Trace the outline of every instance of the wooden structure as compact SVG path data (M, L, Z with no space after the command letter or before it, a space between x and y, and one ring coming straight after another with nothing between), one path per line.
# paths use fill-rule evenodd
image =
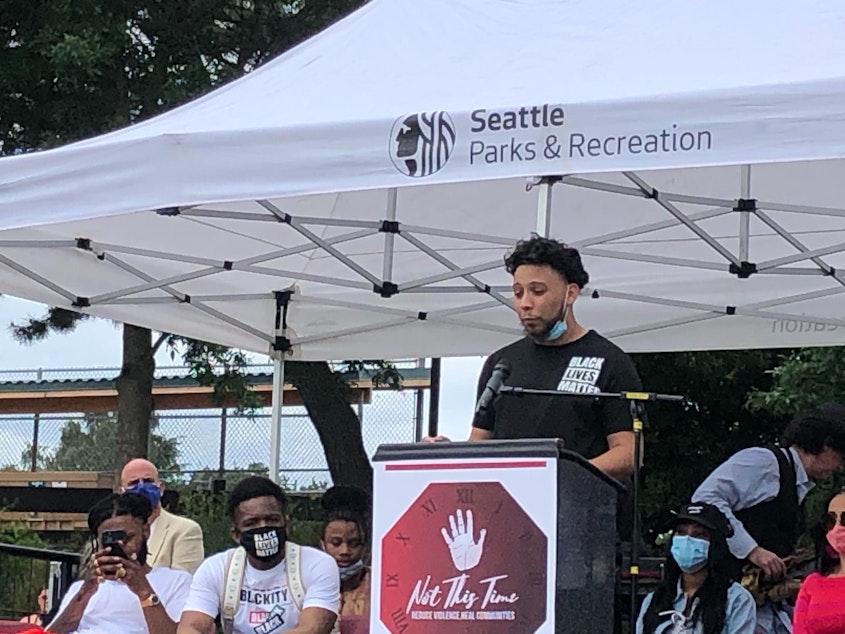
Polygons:
M85 413L117 412L117 392L113 379L95 379L91 380L65 380L16 382L0 383L0 414ZM212 399L212 388L201 386L191 377L164 377L155 379L153 387L154 410L212 409L221 406ZM379 389L368 376L350 376L350 404L371 403L373 389ZM430 383L428 369L403 370L403 389L427 389ZM251 388L262 397L265 407L271 404L272 374L255 374L250 377ZM292 385L285 385L284 402L286 406L303 405L298 391Z
M41 532L87 530L87 509L113 490L113 472L46 472L0 471L0 510L0 525L15 525ZM113 379L80 379L76 380L55 380L0 382L0 414L104 413L117 411L117 393ZM220 409L212 397L212 389L200 386L192 377L177 376L156 378L153 387L154 410ZM347 377L350 384L349 402L354 405L371 403L373 390L382 389L364 374L351 374ZM430 387L429 371L425 368L401 369L403 389L421 390ZM268 373L250 375L251 388L262 397L265 406L271 406L272 375ZM284 406L303 405L299 392L292 385L285 385Z
M87 530L87 513L79 513L79 508L92 505L112 491L114 476L112 472L77 472L71 471L11 472L1 471L0 476L0 496L11 509L0 512L0 524L13 525L37 531L64 531Z

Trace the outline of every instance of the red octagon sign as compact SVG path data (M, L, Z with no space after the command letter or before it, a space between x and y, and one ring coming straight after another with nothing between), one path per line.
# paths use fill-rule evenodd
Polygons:
M440 633L451 634L480 631L494 634L535 632L546 620L547 594L547 537L499 482L431 483L383 537L380 588L381 603L380 620L394 634Z

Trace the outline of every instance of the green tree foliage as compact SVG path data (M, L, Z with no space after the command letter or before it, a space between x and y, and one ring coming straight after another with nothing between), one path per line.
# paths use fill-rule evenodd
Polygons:
M779 365L773 369L771 386L767 389L754 390L749 394L748 405L752 411L770 411L789 418L806 409L825 402L845 403L845 348L838 347L808 348L794 351L785 357ZM806 500L806 515L810 523L824 512L822 505L827 497L845 485L845 474L838 474L829 480L817 484Z
M59 445L54 453L39 451L38 466L41 470L81 471L109 471L111 466L111 456L114 450L117 422L113 415L105 414L88 414L80 419L69 420L63 426ZM150 436L149 456L151 461L162 471L174 477L180 470L178 459L179 448L178 439L166 438L154 432ZM27 469L31 464L31 447L27 447L22 456L22 466Z
M845 402L845 347L828 347L826 348L808 348L795 351L788 355L772 372L773 380L771 388L754 390L749 396L748 403L752 410L765 410L791 417L802 410L826 402Z
M244 470L228 470L221 473L217 470L207 468L193 473L185 487L190 491L205 491L212 490L214 481L221 480L224 482L224 490L229 491L239 482L246 477L254 475L267 477L269 473L268 467L264 463L252 462Z
M360 5L363 0L193 0L186 2L139 0L3 0L0 23L0 136L5 154L54 146L98 134L148 117L185 102L260 65L269 58L298 43Z
M182 361L187 365L191 376L201 385L213 388L212 397L217 405L234 404L237 413L249 413L262 406L261 396L251 390L246 372L250 360L243 352L222 346L176 336L168 336L167 342L171 352L171 359L181 352Z
M35 561L8 554L0 553L0 619L12 617L19 618L37 607L36 597L46 581L49 569L49 562ZM46 545L37 534L26 529L7 526L1 526L0 531L0 543L40 548Z
M12 154L55 146L101 133L144 119L196 97L259 66L269 58L298 43L363 4L363 0L194 0L187 2L113 0L4 0L0 25L0 154ZM257 405L238 369L244 359L236 353L193 341L181 341L186 362L202 385L211 385L219 402L231 399L246 410ZM52 331L72 331L81 316L54 308L41 318L13 326L17 337L27 342L37 341ZM140 384L134 352L125 356L121 398L131 400L119 422L124 430L140 429L139 420L123 420L147 407L146 389L132 389L132 384ZM328 458L335 477L365 484L371 479L361 443L355 441L361 430L352 429L353 448L346 459ZM308 407L319 429L321 412L339 416L347 427L355 418L348 404L337 398L336 409ZM336 382L328 381L313 393L331 391ZM121 445L116 462L131 449ZM326 431L320 437L330 437L333 431ZM144 453L136 446L134 455Z
M688 396L694 403L686 407L675 404L652 403L648 407L648 417L645 429L645 460L642 508L644 526L652 532L661 530L669 512L686 502L703 479L723 460L742 448L776 440L787 422L787 417L765 409L750 410L746 405L750 394L771 389L773 384L773 370L783 358L784 351L730 351L635 355L635 362L647 391Z

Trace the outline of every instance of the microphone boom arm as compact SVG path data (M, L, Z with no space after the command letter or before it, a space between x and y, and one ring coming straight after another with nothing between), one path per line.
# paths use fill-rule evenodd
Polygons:
M631 597L630 614L631 623L636 623L638 616L637 590L639 579L639 532L640 528L639 513L640 468L641 456L641 439L643 431L643 403L649 401L658 401L680 403L686 406L695 406L694 402L686 396L644 392L601 392L581 393L553 390L526 388L502 385L499 389L499 395L510 395L519 397L529 395L565 397L598 398L624 400L628 402L632 419L632 430L634 434L634 470L632 480L632 504L634 508L632 522L632 536L629 568Z
M632 401L661 401L682 403L688 405L694 404L687 396L665 394L649 392L634 392L630 391L616 392L600 392L580 393L564 391L526 388L503 385L499 390L499 394L510 394L516 396L532 395L595 398L605 398Z

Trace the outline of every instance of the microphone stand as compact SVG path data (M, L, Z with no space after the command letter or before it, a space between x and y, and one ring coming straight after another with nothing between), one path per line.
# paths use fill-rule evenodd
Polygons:
M535 389L502 385L499 391L499 395L511 395L515 396L534 395L562 397L602 398L628 401L632 420L632 430L634 434L634 470L632 480L632 502L633 508L631 548L629 570L631 591L630 620L631 632L635 628L638 616L637 592L640 572L639 565L640 561L639 534L640 529L639 510L639 498L641 455L641 445L643 429L642 417L644 410L643 403L647 401L658 401L688 404L690 400L685 396L643 392L609 392L577 393L554 390Z

